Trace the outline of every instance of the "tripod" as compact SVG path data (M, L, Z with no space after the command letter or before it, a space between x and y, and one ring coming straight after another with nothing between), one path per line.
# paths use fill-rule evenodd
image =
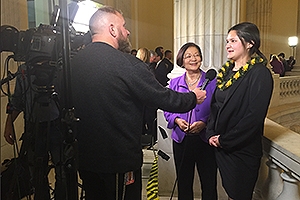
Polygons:
M48 175L51 168L54 167L55 169L55 188L54 193L55 199L60 200L64 200L66 195L64 189L66 187L64 170L62 164L63 163L62 159L62 143L63 139L61 130L60 125L60 117L56 118L58 113L54 113L57 109L53 108L57 102L55 99L56 94L53 87L48 89L49 90L37 94L36 98L36 102L33 108L33 112L36 113L35 118L31 124L31 128L33 136L33 177L33 181L35 188L35 200L46 199L44 200L50 199ZM49 163L50 157L55 166L50 166Z
M32 178L35 191L35 200L45 200L50 199L50 189L48 179L48 173L53 166L55 167L55 175L56 183L54 196L58 200L65 200L65 182L63 166L62 165L63 161L62 152L63 138L60 126L60 110L57 95L53 82L57 72L56 68L50 66L45 62L41 65L37 64L32 66L23 65L19 66L20 75L17 76L14 95L10 95L8 90L9 101L8 108L7 128L8 133L13 132L11 136L15 140L15 135L13 122L23 110L24 116L24 132L20 139L23 141L19 152L17 148L18 156L16 163L18 168L21 167L25 169L29 169L28 175ZM18 184L18 179L13 178L10 182ZM54 165L50 166L49 163L50 156ZM13 190L13 194L19 195ZM17 146L16 142L13 143Z
M58 86L57 75L57 68L49 65L47 61L40 64L35 64L31 66L26 66L26 76L22 77L23 78L18 77L15 92L15 101L22 100L25 123L25 132L22 137L23 142L21 149L28 154L28 161L35 190L34 200L46 200L51 198L50 193L50 189L48 179L48 175L50 170L53 166L48 165L50 156L53 163L54 163L56 184L54 194L56 200L65 200L65 178L62 163L62 148L63 138L60 126L60 110L58 98L53 82L56 81Z

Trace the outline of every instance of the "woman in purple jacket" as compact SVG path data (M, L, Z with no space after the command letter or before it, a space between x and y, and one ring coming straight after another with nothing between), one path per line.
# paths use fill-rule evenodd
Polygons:
M195 165L197 169L201 184L202 196L202 200L217 200L216 179L217 169L215 160L214 149L209 145L205 136L207 120L210 112L210 104L211 98L216 86L216 79L214 79L206 86L206 100L201 104L196 106L194 109L187 113L177 113L163 112L168 123L167 127L172 129L173 149L178 185L178 200L194 200L193 188ZM182 76L172 79L169 87L173 90L180 92L187 92L201 86L205 80L205 72L200 69L202 59L202 55L200 47L194 43L185 43L180 49L177 56L177 65L183 67L186 71Z

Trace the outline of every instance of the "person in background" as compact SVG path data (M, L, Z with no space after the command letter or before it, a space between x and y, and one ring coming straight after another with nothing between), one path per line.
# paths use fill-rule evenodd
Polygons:
M143 61L144 62L148 65L149 65L150 61L150 53L148 49L146 48L139 48L137 52L136 57Z
M147 68L146 64L139 59L122 51L130 47L129 32L125 26L125 21L121 11L109 6L102 6L90 18L89 25L92 38L92 42L76 54L71 61L72 92L74 101L74 107L77 116L80 120L77 126L79 173L85 193L85 200L108 199L141 200L141 169L143 158L141 143L141 135L143 123L143 111L145 106L149 106L172 112L186 112L203 102L206 96L206 92L198 88L190 92L180 93L162 87Z
M217 87L211 101L211 113L207 125L207 137L211 146L215 147L215 154L222 181L222 184L230 200L251 200L253 192L258 176L262 155L262 137L264 129L264 123L273 90L273 80L270 71L266 66L267 60L260 50L260 37L259 30L255 24L248 22L243 22L233 26L229 29L226 41L227 56L228 60L219 71L217 78Z
M157 53L157 58L158 56L157 60L158 59L157 63L158 62L163 59L164 50L162 46L159 46L155 48L155 52Z
M176 172L178 183L178 200L194 200L193 188L195 167L195 165L199 176L202 194L200 199L207 200L217 200L217 168L214 153L214 148L208 144L205 133L207 120L210 112L210 105L211 97L216 87L216 78L206 86L206 95L207 97L203 103L197 106L192 110L186 113L164 112L165 117L168 123L166 127L172 129L173 149ZM194 43L185 43L180 49L177 56L177 65L183 67L186 71L182 76L172 79L171 79L169 87L173 90L180 92L187 92L192 90L201 86L205 80L206 73L200 69L202 61L202 53L200 47Z
M272 70L273 70L275 74L279 74L280 77L283 77L284 75L284 69L285 71L283 64L277 55L273 54L272 56L271 54L270 63L271 67L272 65Z
M289 66L290 72L292 70L296 62L296 61L293 56L290 56L287 62Z
M170 50L166 50L165 53L165 57L159 62L157 64L155 71L155 76L158 81L164 86L167 86L169 79L167 76L173 69L174 68L174 64L171 62L172 56L172 52Z
M155 51L151 50L149 50L150 54L150 63L154 63L155 62L156 64L157 60L157 53Z
M136 49L132 49L130 52L131 55L136 56L137 54L137 50Z
M290 69L286 59L285 58L285 54L282 52L278 54L278 57L282 63L282 64L284 68L284 72L283 76L285 76L285 72L288 71L290 71Z
M154 76L155 74L155 70L159 57L158 57L156 52L152 50L150 50L150 58L149 63L150 61L149 68L149 69Z
M164 54L166 56L164 58L168 59L171 63L172 61L172 59L173 55L171 50L166 50Z

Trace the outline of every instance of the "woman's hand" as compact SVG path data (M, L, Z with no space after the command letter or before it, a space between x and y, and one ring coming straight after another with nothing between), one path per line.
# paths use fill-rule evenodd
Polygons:
M221 135L216 135L211 137L210 137L208 142L209 142L210 145L216 147L221 147L220 143L219 142L219 136Z
M188 131L189 127L189 123L185 120L180 118L176 118L175 121L175 122L179 127L181 130L185 132Z
M192 134L199 133L206 127L206 124L204 122L200 121L197 121L193 123L190 125L190 130L188 130L188 133Z

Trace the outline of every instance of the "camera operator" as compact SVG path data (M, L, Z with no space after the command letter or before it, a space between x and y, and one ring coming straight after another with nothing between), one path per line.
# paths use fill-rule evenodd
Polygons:
M64 174L61 159L62 144L63 138L60 129L60 121L59 114L60 114L58 98L55 88L58 85L59 77L57 70L49 66L47 62L34 66L27 66L24 64L19 66L14 93L8 107L8 114L5 126L4 137L9 144L13 145L16 141L13 125L13 123L22 111L24 114L24 119L25 131L21 137L22 143L20 154L20 156L27 155L30 171L35 192L34 199L37 200L50 200L50 195L48 177L49 169L49 162L50 156L55 169L55 179L56 179L54 195L56 200L65 200L65 187Z

